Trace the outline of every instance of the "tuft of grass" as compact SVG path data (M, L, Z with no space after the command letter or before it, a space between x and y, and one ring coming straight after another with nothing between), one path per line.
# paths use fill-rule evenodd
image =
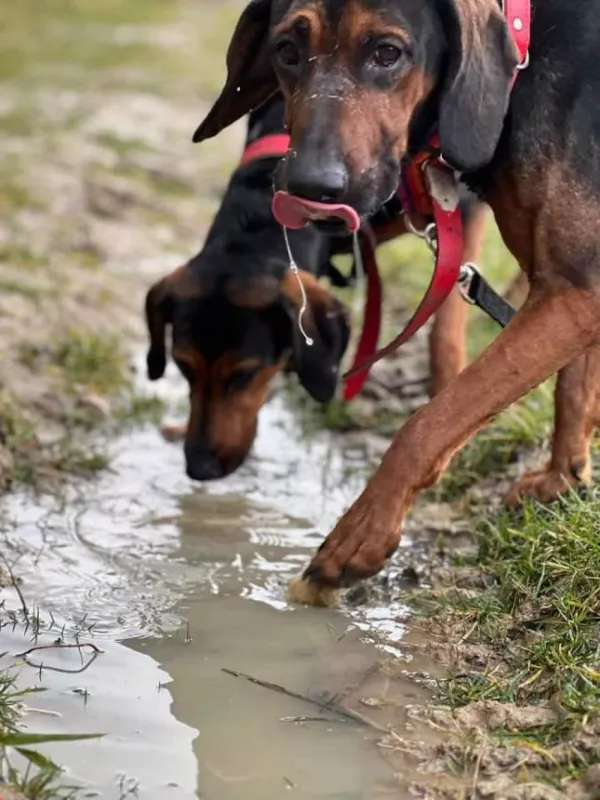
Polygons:
M111 131L102 131L95 136L96 142L107 149L113 152L120 157L127 157L140 152L147 152L151 149L146 141L140 138L123 136Z
M0 400L0 444L10 455L12 463L3 465L3 470L0 476L3 484L16 483L38 487L61 476L91 477L109 466L110 460L106 452L99 448L98 443L82 442L70 430L54 444L42 444L37 435L37 425L23 413L17 401L6 395ZM90 429L90 417L86 417L87 426L83 424L84 420L79 420L80 427Z
M446 593L442 607L435 601L428 611L449 615L466 631L463 641L485 647L503 669L453 675L440 683L440 698L453 707L484 699L520 704L551 703L558 712L557 722L532 733L544 746L558 742L577 725L600 717L600 496L592 493L584 499L574 492L547 508L529 501L519 513L504 513L492 520L482 522L474 534L479 547L477 563L490 588L477 593Z
M27 246L10 241L0 245L0 262L5 262L11 266L25 267L29 270L36 268L40 265L40 258L33 253Z
M43 297L47 297L48 293L33 285L24 283L22 281L14 280L0 276L0 294L16 294L26 298L36 303Z
M60 441L57 446L53 448L49 455L45 471L51 471L69 476L75 476L83 478L92 478L98 473L107 469L111 463L109 454L88 442L83 444L74 439L67 436Z
M79 386L104 394L113 393L128 387L131 382L125 355L116 337L104 336L91 332L72 329L54 347L50 357L51 363L60 368L68 386L72 388Z
M62 780L63 771L56 763L37 748L46 744L60 741L67 742L100 738L103 734L40 734L20 730L22 702L30 695L44 689L19 688L17 684L18 670L14 666L0 668L0 781L7 790L11 790L10 797L18 795L31 800L71 800L80 795L79 787L65 785ZM0 625L21 626L26 634L29 629L34 630L36 638L39 631L39 617L32 617L24 603L23 608L16 612L1 608ZM3 653L0 658L6 657L7 653Z
M177 198L191 198L196 196L196 189L192 182L160 170L144 168L130 159L122 156L117 165L108 170L109 173L133 180L141 185L145 185L151 190L161 196ZM107 171L105 167L99 171Z
M0 215L6 218L10 218L14 213L24 210L40 210L44 208L43 203L23 181L17 166L2 165L0 168Z
M335 398L329 402L323 404L313 400L296 381L288 381L285 385L285 394L289 402L297 413L303 434L309 436L317 431L326 430L345 432L359 429L361 425L354 413L352 405L340 398Z
M32 109L20 106L0 114L0 131L3 136L7 136L24 137L29 136L36 126L36 122L35 115Z
M163 399L157 396L140 393L134 393L132 396L128 397L125 403L116 411L116 417L119 422L126 423L137 424L145 422L159 423L165 411L166 405Z

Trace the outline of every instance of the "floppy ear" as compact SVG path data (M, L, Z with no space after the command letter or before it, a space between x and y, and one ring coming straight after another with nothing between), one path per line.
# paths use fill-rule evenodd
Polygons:
M326 291L311 274L301 270L300 276L307 295L308 306L302 320L307 333L313 340L312 346L308 346L298 327L298 312L301 306L302 300L296 277L288 271L280 284L288 306L292 325L293 370L297 373L301 384L316 401L324 403L332 399L336 391L340 363L349 341L350 329L348 314L346 308Z
M268 44L268 36L271 8L271 0L251 0L239 19L227 52L227 78L224 88L209 113L194 134L193 141L198 142L211 138L269 98L278 88L277 78L271 65Z
M165 333L167 324L172 324L173 301L171 287L174 278L170 275L153 285L146 295L145 308L146 319L150 342L150 346L147 355L147 373L149 380L154 381L159 379L163 376L166 366L166 354Z
M476 3L463 0L443 0L439 5L450 51L448 71L440 102L439 131L442 154L454 168L466 172L477 170L491 161L501 134L509 100L512 78L518 62L518 53L499 6L495 0L486 0Z

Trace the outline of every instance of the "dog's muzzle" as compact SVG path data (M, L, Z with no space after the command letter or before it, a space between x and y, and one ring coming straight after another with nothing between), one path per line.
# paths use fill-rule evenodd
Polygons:
M345 225L349 233L355 233L360 227L360 218L357 212L350 206L345 204L327 203L309 200L289 193L285 191L280 190L275 193L272 204L272 211L277 221L283 226L292 230L297 230L302 228L310 222L330 222L339 221Z

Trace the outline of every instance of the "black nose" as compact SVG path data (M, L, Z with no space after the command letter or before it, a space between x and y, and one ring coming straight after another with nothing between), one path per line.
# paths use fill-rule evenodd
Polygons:
M215 454L208 449L204 448L196 448L185 446L186 472L189 478L193 480L200 481L216 480L224 476L225 470Z
M342 162L338 162L322 167L315 158L311 163L306 159L295 158L290 161L287 173L287 189L289 193L309 200L320 202L338 202L344 198L348 190L349 178L347 170Z

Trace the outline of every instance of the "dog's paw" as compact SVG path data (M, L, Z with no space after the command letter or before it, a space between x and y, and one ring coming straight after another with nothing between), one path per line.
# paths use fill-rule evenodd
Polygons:
M169 442L179 442L185 439L187 432L187 425L163 425L160 430L164 439Z
M334 608L338 606L341 594L340 590L327 586L318 585L301 576L297 576L289 582L287 593L287 599L289 603L325 608L329 607Z
M556 470L550 469L527 473L513 484L505 499L505 504L510 508L515 508L520 506L526 498L532 498L541 503L547 504L556 500L562 495L574 488L584 487L589 484L589 479L580 474L576 476L572 474L567 475Z
M386 561L396 549L400 540L402 517L402 504L381 503L369 493L368 487L361 497L349 508L317 551L304 573L304 579L321 591L326 587L337 589L345 589L378 573L384 566Z

